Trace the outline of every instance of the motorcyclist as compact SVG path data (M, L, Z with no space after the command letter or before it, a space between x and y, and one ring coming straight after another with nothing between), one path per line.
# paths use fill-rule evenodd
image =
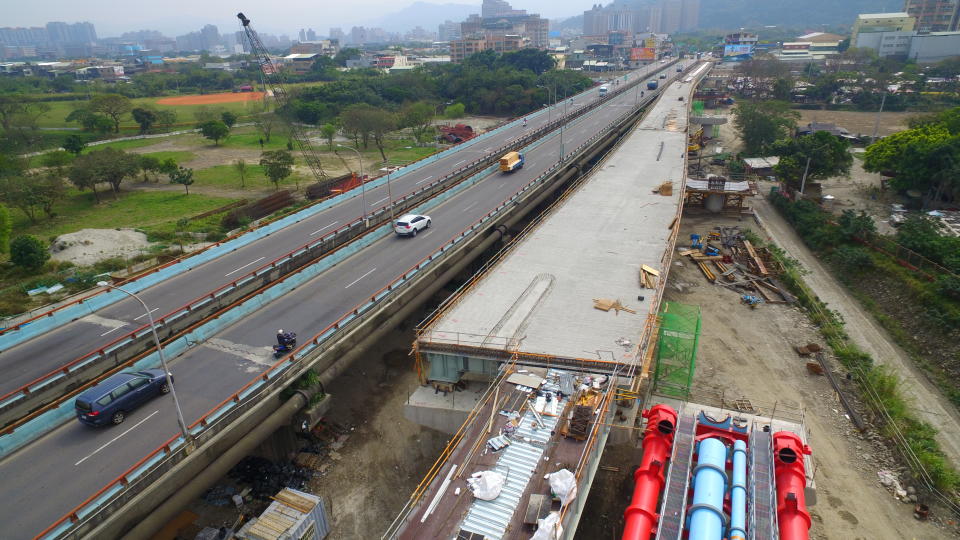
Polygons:
M522 123L523 127L526 127L527 125L527 119L525 118L524 117Z
M285 349L294 345L296 341L296 334L292 332L286 332L282 329L277 330L277 340L279 347Z

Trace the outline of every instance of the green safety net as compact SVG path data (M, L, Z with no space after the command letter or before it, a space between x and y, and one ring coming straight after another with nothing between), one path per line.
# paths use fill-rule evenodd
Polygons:
M693 102L692 110L695 116L703 116L705 107L703 101L698 100Z
M673 302L664 302L660 314L660 324L655 358L656 362L653 380L654 393L685 400L689 395L693 379L696 353L701 325L701 311L699 306L690 305Z

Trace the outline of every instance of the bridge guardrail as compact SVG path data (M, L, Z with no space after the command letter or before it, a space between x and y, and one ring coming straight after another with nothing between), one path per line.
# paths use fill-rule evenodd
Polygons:
M468 237L476 233L507 208L529 194L564 164L559 162L553 165L464 230L455 235L436 251L423 259L300 346L289 356L278 361L188 426L188 431L198 444L202 444L224 429L234 420L255 405L256 398L299 375L307 361L327 350L329 338L367 318L372 309L410 286L414 278L429 265L443 258ZM119 508L139 492L137 488L147 480L156 479L187 456L185 441L180 434L172 437L144 458L40 533L37 538L60 538L76 524L110 508ZM606 135L633 112L628 112L590 138L570 154L579 152Z

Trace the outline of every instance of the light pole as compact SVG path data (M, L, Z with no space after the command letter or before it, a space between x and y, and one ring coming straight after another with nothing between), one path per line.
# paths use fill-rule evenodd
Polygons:
M552 103L548 109L548 125L551 120L551 114L553 106L556 104L556 89L554 86L552 94ZM542 88L548 91L548 101L551 101L551 89L544 85L535 85L539 88Z
M182 435L189 449L192 445L192 438L188 431L182 412L181 408L171 376L156 329L155 323L152 317L151 311L144 301L137 295L121 288L115 286L105 281L96 283L100 286L109 288L123 293L135 299L144 309L147 315L161 365L165 374L166 382L170 390L173 400L176 412L178 424Z
M362 209L362 216L365 226L368 226L367 215L367 208L365 200L365 184L363 176L362 159L359 151L352 147L346 146L338 143L336 146L354 151L357 155L359 164L361 189Z

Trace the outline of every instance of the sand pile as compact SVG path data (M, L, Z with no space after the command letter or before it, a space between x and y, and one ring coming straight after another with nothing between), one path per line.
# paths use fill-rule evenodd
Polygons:
M81 266L89 266L100 260L115 257L130 258L144 253L150 245L145 234L131 229L84 229L79 231L59 236L54 242L51 248L52 260L69 261Z

